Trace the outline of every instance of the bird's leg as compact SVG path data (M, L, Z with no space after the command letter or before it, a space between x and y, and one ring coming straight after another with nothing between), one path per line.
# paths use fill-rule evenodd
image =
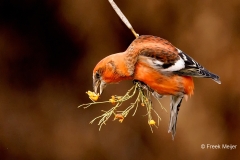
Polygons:
M151 92L154 98L159 99L163 97L164 96L157 93L157 92L152 89L147 85L143 82L137 80L133 80L133 82L134 84L139 82L142 89L146 90Z
M133 84L139 83L140 88L148 91L153 92L153 90L147 85L143 82L138 80L133 80Z
M185 95L180 95L176 96L171 96L170 112L170 120L168 133L170 133L171 131L172 135L172 139L174 140L174 137L176 133L177 118L180 105L181 105L182 100L184 96Z
M153 91L152 94L154 97L154 98L159 99L163 97L164 96L159 94L155 91Z

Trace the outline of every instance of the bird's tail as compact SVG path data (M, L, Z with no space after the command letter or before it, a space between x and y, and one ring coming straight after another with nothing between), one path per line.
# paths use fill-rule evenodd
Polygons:
M184 96L182 95L180 96L171 96L170 112L170 120L168 133L172 132L170 133L172 133L172 138L174 141L174 137L176 133L177 118L180 105L181 105L182 100Z
M221 82L219 76L208 71L207 71L209 76L207 77L210 78L216 82L216 83L221 84Z

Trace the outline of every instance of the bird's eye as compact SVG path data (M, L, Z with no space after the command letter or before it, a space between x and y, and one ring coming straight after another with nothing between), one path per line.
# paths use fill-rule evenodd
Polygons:
M97 71L95 75L97 79L100 79L100 75Z

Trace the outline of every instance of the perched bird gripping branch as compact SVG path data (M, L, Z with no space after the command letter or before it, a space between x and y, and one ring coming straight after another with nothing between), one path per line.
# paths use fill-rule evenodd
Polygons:
M210 72L203 67L189 56L166 40L155 36L147 35L143 35L135 39L130 45L125 52L118 53L110 55L101 60L96 66L93 71L93 87L96 94L99 86L101 94L107 84L116 83L125 80L136 80L141 82L148 87L156 98L160 98L165 95L171 95L170 114L170 120L168 132L172 134L173 140L176 133L177 116L183 97L187 98L187 97L193 95L194 85L192 77L210 78L219 84L221 84L218 76Z

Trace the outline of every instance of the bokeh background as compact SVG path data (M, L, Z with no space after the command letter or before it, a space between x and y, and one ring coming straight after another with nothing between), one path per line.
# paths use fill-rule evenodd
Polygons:
M140 159L240 159L240 87L239 83L240 75L240 0L227 1L223 0L202 0L192 1L184 0L180 1L170 0L115 0L121 9L139 34L149 34L165 38L192 57L209 70L221 77L222 85L218 84L209 79L195 79L195 94L189 100L182 103L178 120L177 132L174 142L167 132L169 120L169 114L162 110L154 100L155 107L162 119L158 128L152 134L147 122L147 117L142 116L147 112L144 107L140 107L134 117L128 116L121 125L118 121L109 121L99 133L97 123L89 124L92 119L111 107L111 104L93 106L87 109L77 108L80 104L90 102L85 92L92 89L92 71L97 62L109 54L124 51L134 38L132 34L120 20L106 0L1 0L0 5L0 160L51 159L111 160L116 159L128 160ZM123 95L131 86L133 82L123 82L117 85L107 86L101 100L107 99L113 94ZM237 149L233 150L223 149L200 149L201 144L230 144L237 145ZM160 101L169 112L169 96Z

